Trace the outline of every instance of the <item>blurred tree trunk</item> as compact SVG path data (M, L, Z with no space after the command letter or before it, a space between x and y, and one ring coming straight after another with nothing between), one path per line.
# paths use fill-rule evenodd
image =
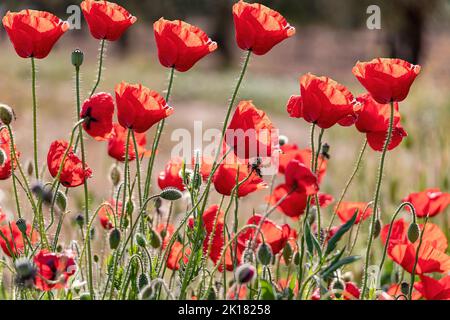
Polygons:
M213 32L211 38L218 43L219 48L218 53L220 56L220 65L225 68L228 67L232 60L232 46L233 42L230 43L230 31L235 29L231 27L232 23L232 19L231 10L232 2L228 0L218 0L215 4L215 9L213 15Z

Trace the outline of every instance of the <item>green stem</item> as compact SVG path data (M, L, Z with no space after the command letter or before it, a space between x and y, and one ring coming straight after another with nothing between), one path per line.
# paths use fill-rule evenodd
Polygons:
M10 149L11 167L11 171L13 186L13 188L15 196L16 206L19 219L20 218L22 218L20 204L19 197L17 189L16 181L16 177L14 172L15 170L16 157L15 156L16 151L15 150L13 135L10 125L7 125L8 131L10 138ZM25 183L27 183L26 180Z
M37 144L37 108L36 87L36 68L35 61L34 57L31 57L32 73L32 88L33 110L33 132L34 154L34 167L35 177L37 181L39 178L38 155Z
M162 132L164 128L165 122L165 118L158 123L158 124L155 136L152 147L150 158L147 169L147 175L145 185L144 194L144 198L147 198L150 192L152 173L158 147ZM168 104L170 98L173 86L175 70L174 68L170 68L169 82L165 99Z
M371 248L373 240L373 231L375 226L377 214L376 213L378 209L381 186L384 168L385 160L388 149L390 143L393 130L394 116L394 104L395 103L391 102L390 115L388 131L387 135L382 151L378 172L378 177L374 196L373 205L374 205L373 210L374 214L372 216L371 224L369 232L369 238L366 253L364 271L364 276L361 296L364 300L367 287L368 271L369 267L370 259Z
M100 43L100 47L99 64L98 70L97 77L95 84L90 94L90 96L94 95L94 94L98 87L100 83L102 74L104 53L105 49L106 41L105 39L102 39Z
M141 175L141 169L140 158L138 150L138 145L136 139L135 134L133 130L129 129L131 131L132 141L133 139L134 148L136 163L136 169L138 189L139 205L139 210L143 209L142 208L142 196ZM145 218L142 214L141 223L141 231L144 235L145 233Z
M410 284L409 289L408 299L411 300L412 300L412 295L414 287L416 271L417 266L419 259L419 255L420 249L422 245L423 239L423 237L428 220L429 217L427 216L424 224L422 232L420 233L420 237L418 246L416 251L415 260L411 274Z

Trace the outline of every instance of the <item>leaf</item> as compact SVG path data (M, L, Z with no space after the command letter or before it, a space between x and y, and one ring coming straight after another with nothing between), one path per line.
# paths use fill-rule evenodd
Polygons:
M311 231L309 223L305 223L305 238L307 246L308 251L312 256L314 252L314 248L315 248L320 258L322 257L322 253L321 246L317 238Z
M320 273L323 278L327 278L330 275L335 271L345 265L350 264L360 259L362 257L358 256L348 256L350 257L346 257L334 263L330 264L330 266Z
M351 230L350 229L354 224L356 220L358 214L358 210L356 210L355 213L352 218L339 228L339 229L336 233L328 242L327 247L325 253L325 255L327 255L333 251L336 247L336 246L339 241L347 231Z
M272 285L269 281L265 280L261 279L263 280L260 280L260 288L261 292L260 296L260 300L276 300L276 293Z

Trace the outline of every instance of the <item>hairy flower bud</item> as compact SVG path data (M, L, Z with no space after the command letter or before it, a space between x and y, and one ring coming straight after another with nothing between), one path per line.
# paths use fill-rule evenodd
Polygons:
M143 235L139 233L137 233L135 237L136 238L136 242L140 247L145 248L147 246L147 242L144 236L145 235Z
M400 286L400 291L401 289L402 294L407 295L409 294L409 290L410 288L408 283L406 282L402 282Z
M376 219L375 222L373 232L373 237L376 238L380 235L381 229L381 223L380 219Z
M163 189L159 196L164 200L173 201L180 199L183 195L181 191L175 188L170 187Z
M293 255L293 251L291 245L288 243L287 242L283 250L283 257L287 266L288 265L291 263Z
M15 281L18 286L24 288L32 288L34 283L34 280L36 276L37 272L36 266L34 265L32 261L26 258L20 258L15 261L14 265L16 272L16 276Z
M265 243L261 243L258 248L257 251L257 256L258 260L261 264L266 266L270 264L272 260L273 255L271 247L267 244Z
M121 234L119 230L117 229L113 229L110 233L109 238L109 242L111 250L112 249L117 249L119 245L121 238Z
M299 252L296 252L294 255L293 260L295 265L298 266L300 263L300 256Z
M26 165L25 165L28 176L32 177L31 176L33 175L34 169L33 162L31 160L27 160Z
M37 182L32 185L31 189L33 193L34 194L39 198L41 199L43 203L50 204L51 204L53 199L53 195L52 192L41 183L39 182Z
M8 125L11 123L14 117L14 114L12 108L7 105L3 104L0 104L0 120L3 124Z
M418 240L420 233L420 229L418 224L416 223L411 223L408 229L407 236L408 236L408 240L412 243L416 242Z
M55 200L56 204L61 211L64 213L67 207L67 198L65 194L60 190L58 190L55 195Z
M88 293L84 293L80 294L80 300L92 300L92 296Z
M84 224L84 218L83 214L77 214L77 216L75 218L75 223L81 228L83 228Z
M27 230L27 225L25 220L26 219L20 218L16 221L16 225L22 234L25 234Z
M71 57L72 65L78 68L83 64L84 58L84 53L79 49L77 49L73 51Z
M241 284L246 284L252 281L255 275L256 275L256 271L255 267L250 264L246 263L241 265L236 269L236 278L238 283Z
M141 273L138 278L138 288L141 290L149 284L149 280L148 276L144 273Z
M119 182L120 184L122 173L120 167L116 164L115 164L111 167L110 171L110 175L109 176L111 181L114 186L118 186Z
M151 229L150 232L150 244L152 248L156 249L160 247L162 242L161 236L155 230Z

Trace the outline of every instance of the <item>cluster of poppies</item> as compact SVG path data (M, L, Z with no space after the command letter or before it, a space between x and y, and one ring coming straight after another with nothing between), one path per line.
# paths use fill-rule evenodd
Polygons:
M287 224L280 225L268 217L276 210L295 221L308 216L303 231L311 229L319 241L319 249L350 223L359 224L378 213L368 202L339 201L333 210L342 223L324 230L311 213L314 209L326 208L334 202L334 196L320 192L322 182L325 178L329 156L326 145L303 149L281 137L275 136L276 128L266 113L248 99L236 103L234 114L225 123L226 132L250 132L242 145L237 136L223 134L216 159L202 157L193 159L193 171L197 170L208 193L210 184L220 196L238 200L269 187L262 175L263 157L278 158L279 166L274 181L281 177L282 183L270 186L266 210L261 213L254 212L239 232L236 226L230 231L227 224L229 208L225 210L223 203L206 206L206 199L201 213L188 217L186 234L191 235L201 229L202 253L221 272L234 271L239 284L248 283L254 271L248 267L244 275L238 271L255 260L254 253L266 272L276 256L287 265L301 253L298 231ZM407 134L402 126L399 103L405 99L421 68L399 59L378 58L368 62L357 62L352 72L368 92L356 97L343 85L330 78L308 73L300 78L300 95L292 95L287 104L287 111L291 118L301 118L324 131L338 124L346 127L355 126L358 131L365 134L369 145L373 150L383 153L398 147ZM84 132L97 141L106 141L109 156L120 162L139 161L150 155L154 161L159 138L155 138L152 150L147 149L147 132L157 124L159 135L165 121L174 111L164 96L140 84L131 84L123 81L115 86L115 97L107 92L93 93L81 104L79 119ZM450 299L450 276L443 276L439 281L430 277L432 273L446 274L450 273L450 258L447 254L447 238L436 224L428 222L419 225L420 238L411 239L406 220L399 219L381 229L381 241L386 246L388 256L406 271L420 276L421 281L414 284L414 299ZM39 234L32 225L21 219L12 222L0 211L0 245L4 253L15 261L21 281L30 280L36 289L48 291L67 287L69 278L75 275L78 256L72 251L66 249L56 253L43 248L33 255L32 265L20 269L30 262L19 260L35 246L40 247ZM200 60L217 49L218 45L201 29L180 20L169 21L162 18L154 23L153 28L160 64L172 71L187 72ZM250 4L240 1L232 7L238 47L250 54L265 55L276 45L295 34L295 29L277 12L259 4ZM47 12L26 10L16 13L8 12L3 19L3 24L18 55L23 58L44 59L69 27L67 23ZM115 41L138 20L119 5L105 1L84 0L80 6L93 37L102 41ZM51 143L47 156L47 165L50 175L66 188L74 188L84 184L94 173L78 154L71 141L59 140ZM174 271L184 268L196 255L194 242L186 244L180 237L179 230L168 220L151 227L149 239L153 248L161 250L167 267ZM403 200L414 208L414 218L432 218L445 210L450 203L450 195L437 189L411 194ZM157 183L161 193L172 190L193 192L185 175L186 165L184 159L174 158L169 160L157 177ZM132 211L130 203L125 204L116 198L101 205L97 211L101 226L110 233L128 227L123 222L124 214ZM3 126L0 130L0 149L1 153L0 180L12 177L20 157L9 131ZM353 281L349 280L342 285L343 299L360 299L361 291ZM228 298L243 298L247 297L247 286L241 285L229 289ZM379 298L396 299L399 284L395 284ZM322 299L321 288L312 288L311 300ZM292 281L288 278L279 280L278 287L284 290ZM298 293L301 284L294 282L293 292ZM118 245L111 236L111 248L116 250ZM146 246L146 241L138 242L139 246ZM140 191L140 175L136 187ZM20 274L20 270L27 270L27 274ZM128 191L125 184L124 199ZM72 61L79 68L79 61Z

